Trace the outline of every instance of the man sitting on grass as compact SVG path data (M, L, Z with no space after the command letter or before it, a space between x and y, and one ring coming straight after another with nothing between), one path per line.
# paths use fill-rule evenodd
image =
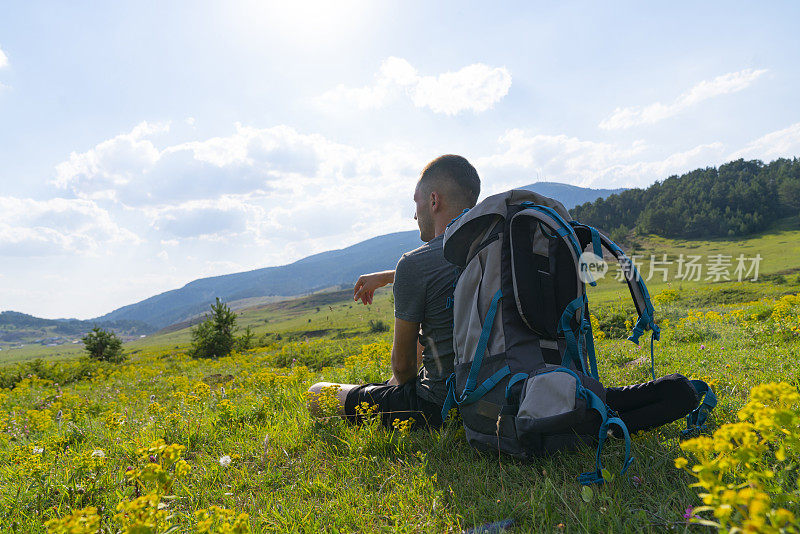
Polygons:
M446 379L453 371L454 360L452 300L457 269L443 257L443 234L448 223L467 209L475 206L480 190L480 180L474 167L464 158L456 155L444 155L430 162L424 169L416 186L413 198L416 205L415 215L424 245L401 256L395 270L361 275L354 288L354 299L370 305L375 289L394 283L395 321L391 361L392 378L386 382L366 385L316 383L310 389L309 411L315 416L322 415L317 401L322 388L338 386L339 413L352 421L357 421L356 407L365 402L371 406L376 405L383 424L389 428L395 419L403 421L413 417L415 426L442 426L441 410L446 397Z

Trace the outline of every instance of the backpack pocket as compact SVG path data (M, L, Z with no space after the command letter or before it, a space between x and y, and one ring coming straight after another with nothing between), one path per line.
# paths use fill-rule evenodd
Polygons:
M510 243L512 277L515 302L521 319L533 332L545 339L557 340L561 314L568 304L582 294L583 288L577 269L579 251L571 244L569 233L559 226L559 222L550 215L531 208L520 211L510 219Z
M453 338L455 357L455 365L471 363L473 359L480 356L476 354L485 320L494 297L501 287L500 264L502 240L495 238L486 241L472 257L460 276L453 295ZM505 351L505 339L502 333L502 310L500 306L495 314L488 343L485 349L485 356L501 354Z
M600 423L600 417L594 410L588 410L579 376L564 368L558 367L530 375L523 383L515 423L518 440L535 455L542 455L565 449L573 449L581 445L595 442Z

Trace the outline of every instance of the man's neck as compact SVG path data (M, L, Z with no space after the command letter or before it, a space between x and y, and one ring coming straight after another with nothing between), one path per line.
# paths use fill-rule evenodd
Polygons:
M457 214L453 215L450 214L439 217L434 220L434 238L444 233L448 225L454 218L458 216L461 212Z

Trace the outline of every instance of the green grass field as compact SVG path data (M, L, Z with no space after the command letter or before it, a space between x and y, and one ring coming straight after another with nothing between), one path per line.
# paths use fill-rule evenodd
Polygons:
M370 332L369 320L391 321L390 291L381 290L369 308L352 302L348 292L320 294L243 310L238 324L254 327L260 347L217 360L195 361L186 356L191 331L186 327L126 344L127 362L117 365L80 361L74 352L62 352L46 360L0 366L0 377L8 387L0 392L0 530L16 532L44 532L47 520L53 532L164 532L168 531L263 532L458 532L490 522L513 518L512 532L628 532L695 531L707 528L687 521L687 509L705 521L716 518L710 511L694 511L703 504L691 474L674 466L675 459L686 455L692 464L700 461L680 448L681 421L633 437L632 451L636 459L629 471L600 487L583 490L574 476L593 467L595 451L590 449L525 462L475 452L466 445L463 430L455 421L436 431L383 430L375 422L355 428L332 416L313 420L306 409L306 388L316 381L362 382L388 379L391 332ZM786 220L776 231L741 241L676 242L655 238L641 239L641 249L654 254L762 254L762 282L648 282L663 329L662 340L656 344L657 375L677 372L711 383L720 400L708 430L728 430L757 384L782 381L797 395L800 352L800 238L796 220ZM624 285L606 278L588 292L601 334L596 341L601 378L608 387L645 381L650 377L649 338L638 347L624 339L625 321L633 318L633 308ZM759 450L756 460L743 461L725 472L724 482L744 489L763 488L772 508L800 515L797 470L800 460L798 405L791 395L784 395L791 418L784 421L784 431ZM623 454L622 442L610 441L603 458L611 474L619 470ZM753 500L733 514L741 523L757 511ZM772 514L755 530L766 530L772 520ZM789 518L779 525L789 529L797 520ZM739 443L729 436L719 443Z

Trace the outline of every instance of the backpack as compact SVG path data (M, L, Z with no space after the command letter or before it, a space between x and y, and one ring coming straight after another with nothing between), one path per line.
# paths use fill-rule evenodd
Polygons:
M460 412L468 442L477 449L505 453L518 458L530 458L589 444L598 446L595 470L577 476L583 485L602 481L601 451L609 431L626 441L622 474L632 462L629 431L652 428L687 415L687 432L700 429L717 400L706 384L675 374L655 380L654 344L660 333L645 283L620 247L594 228L574 221L561 203L528 190L514 190L488 197L449 223L444 235L444 257L459 269L452 302L453 312L454 372L447 380L447 398L442 410L443 421L455 406ZM639 316L629 340L637 343L645 331L651 331L651 360L652 382L621 388L605 388L599 380L585 282L595 285L589 260L601 260L605 248L620 264ZM591 255L583 252L591 246Z

